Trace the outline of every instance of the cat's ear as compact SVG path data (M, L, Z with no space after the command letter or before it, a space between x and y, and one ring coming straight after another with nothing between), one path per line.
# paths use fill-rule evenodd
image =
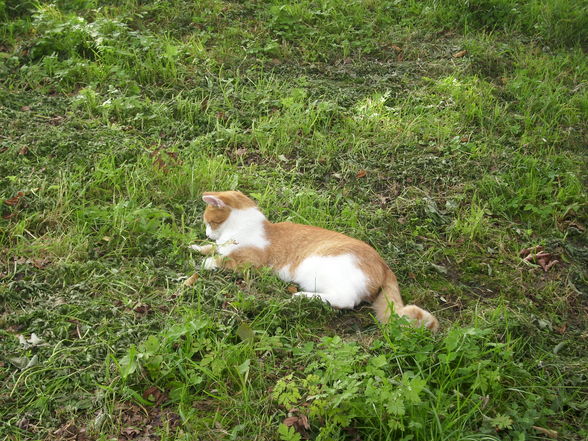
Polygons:
M215 196L209 194L205 194L202 198L204 202L211 206L221 208L221 207L225 207L226 205L221 199Z

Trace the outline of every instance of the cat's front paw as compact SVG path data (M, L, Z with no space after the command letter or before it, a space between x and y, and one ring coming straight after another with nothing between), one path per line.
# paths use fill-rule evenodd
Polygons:
M314 298L318 298L322 299L322 297L319 293L311 292L300 291L295 293L294 292L293 296L298 297Z
M194 244L189 246L189 248L193 250L198 252L203 255L211 254L213 251L213 246L211 245L200 245Z
M203 263L203 265L204 269L209 270L215 269L218 268L218 264L217 263L216 258L212 257L208 258L206 258Z

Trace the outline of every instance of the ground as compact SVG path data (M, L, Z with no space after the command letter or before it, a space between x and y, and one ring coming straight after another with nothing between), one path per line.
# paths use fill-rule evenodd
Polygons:
M0 0L0 436L3 440L195 440L455 440L587 439L588 409L588 242L587 238L588 4L571 0L341 1L116 1L88 0L28 1ZM362 239L376 248L397 274L405 301L427 308L441 320L441 332L433 335L397 319L378 325L367 305L352 311L336 311L312 299L291 298L295 289L265 270L247 269L240 273L203 270L201 257L187 247L193 243L205 244L201 192L238 189L252 196L271 220L319 225Z

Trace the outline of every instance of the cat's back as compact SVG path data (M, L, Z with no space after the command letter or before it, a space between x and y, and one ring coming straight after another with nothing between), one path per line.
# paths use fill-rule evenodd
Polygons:
M347 254L352 254L363 259L377 260L381 260L380 256L371 246L364 242L341 233L319 227L288 222L281 222L267 225L267 230L268 236L273 253L284 254L301 258L313 255L323 256Z

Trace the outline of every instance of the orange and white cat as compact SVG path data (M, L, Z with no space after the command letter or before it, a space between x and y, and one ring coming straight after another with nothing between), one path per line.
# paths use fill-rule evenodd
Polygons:
M294 295L319 298L336 308L353 308L363 301L372 302L376 317L383 322L388 321L392 311L434 331L439 327L437 319L431 314L415 305L403 305L395 275L374 249L366 243L339 233L317 227L286 222L270 223L252 200L239 191L205 192L202 198L207 205L204 215L207 236L215 241L217 245L192 245L191 248L205 255L218 254L204 260L204 268L211 269L222 267L232 269L246 265L271 267L283 281L297 283L303 289Z

